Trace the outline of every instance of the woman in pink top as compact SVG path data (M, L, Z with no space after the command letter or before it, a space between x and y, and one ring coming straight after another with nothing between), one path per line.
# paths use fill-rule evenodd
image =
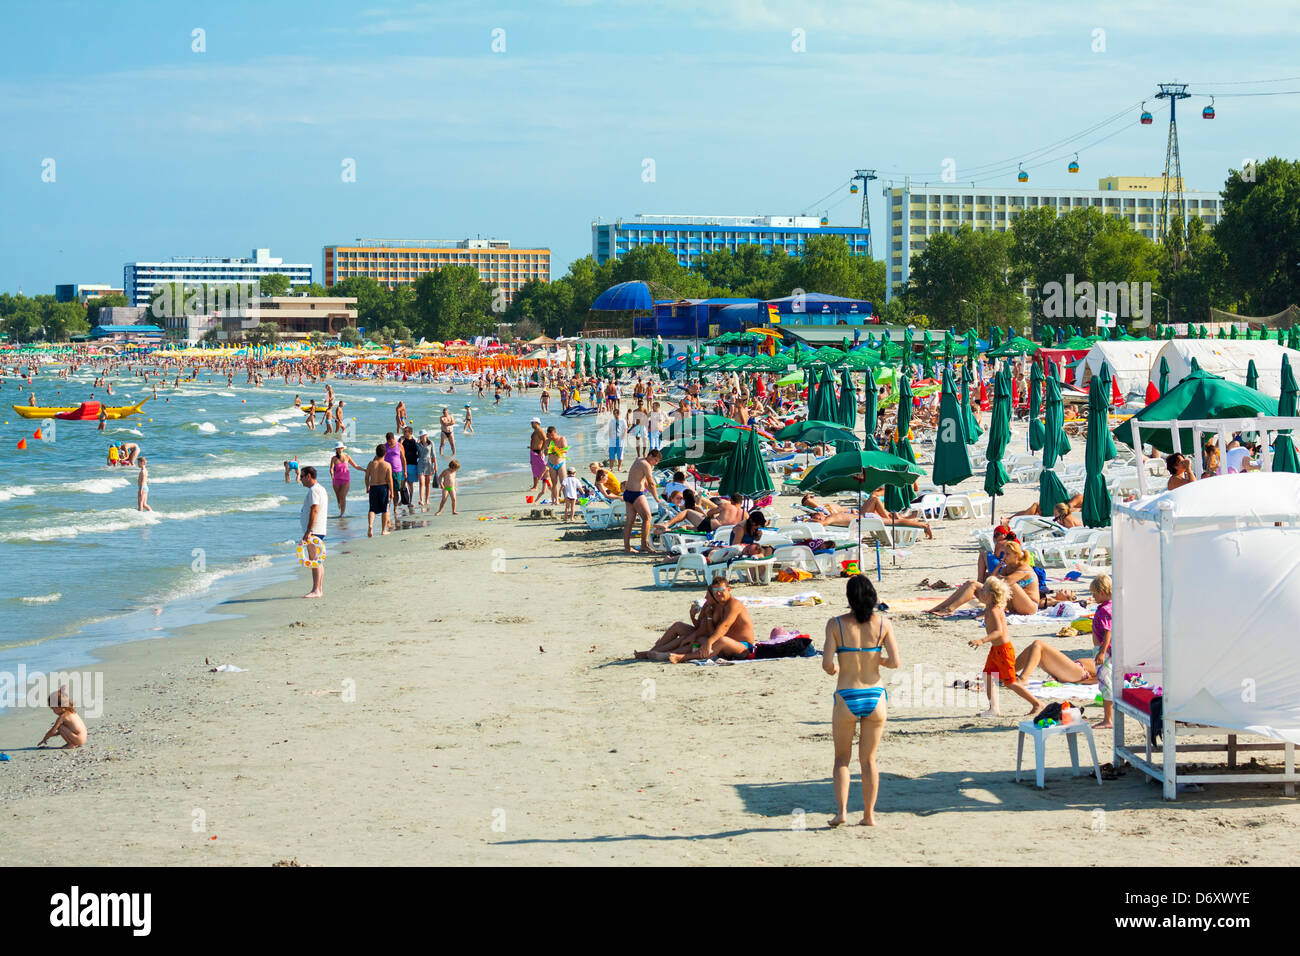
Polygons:
M350 469L364 470L353 461L346 451L342 441L335 444L334 454L329 463L333 488L335 493L339 508L339 517L343 516L345 512L347 494L350 486Z

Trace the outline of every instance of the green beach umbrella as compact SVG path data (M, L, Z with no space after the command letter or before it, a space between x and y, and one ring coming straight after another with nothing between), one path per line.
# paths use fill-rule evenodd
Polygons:
M704 437L709 432L728 426L736 424L733 420L724 416L698 412L690 416L673 422L663 434L663 441L670 443L688 441L696 436Z
M862 441L862 447L866 450L879 449L875 436L877 422L878 387L872 372L868 369L865 374L863 385L864 389L864 437Z
M909 437L911 419L913 411L913 396L909 376L902 373L899 378L899 397L896 424L897 430L895 454L916 465L916 456Z
M986 470L984 489L993 499L993 522L996 526L996 497L1002 495L1004 487L1009 477L1001 461L1009 441L1012 406L1010 368L1006 365L993 379L994 395L992 404L987 453L988 464Z
M1054 376L1046 376L1045 425L1042 463L1044 468L1039 477L1040 487L1039 504L1041 514L1045 516L1053 513L1056 504L1070 500L1070 496L1054 470L1059 454L1060 440L1063 435L1063 405L1058 379Z
M1259 378L1257 368L1254 359L1249 359L1245 382L1247 387L1258 390L1258 380Z
M799 488L807 492L828 493L842 491L855 491L859 498L859 514L864 493L868 494L883 485L887 490L892 486L912 486L922 475L915 465L898 456L880 450L842 452L818 464L799 481ZM859 520L859 560L861 560L861 524Z
M746 427L740 440L736 442L728 459L719 484L719 495L739 494L749 499L758 499L774 493L775 489L769 472L762 458L757 430Z
M1108 429L1109 395L1109 384L1103 374L1092 378L1089 388L1087 434L1087 443L1085 449L1086 477L1081 517L1086 526L1097 528L1110 525L1111 500L1103 470L1105 462L1114 458L1117 452Z
M1041 416L1042 397L1044 382L1044 376L1041 364L1035 362L1031 368L1029 395L1029 413L1030 417L1028 435L1029 447L1031 451L1039 451L1043 448L1044 434L1044 428Z
M851 432L855 429L857 421L857 406L856 393L849 370L847 368L841 369L840 378L840 390L837 420Z
M964 422L966 430L966 444L973 444L983 433L970 402L970 386L974 384L974 377L973 370L968 366L963 366L961 374L961 398Z
M1271 469L1276 472L1300 473L1300 461L1293 437L1288 429L1277 434L1274 445L1274 453ZM1281 368L1281 394L1278 405L1278 415L1284 417L1294 417L1297 413L1297 382L1288 357L1284 355Z
M838 421L838 411L833 382L829 372L825 369L820 368L813 371L813 383L810 387L808 407L808 418L821 421Z
M1273 416L1278 414L1278 402L1263 393L1204 371L1196 365L1189 375L1154 402L1116 427L1112 433L1115 440L1132 446L1132 420L1145 421L1198 420L1253 417L1259 415ZM1161 428L1141 432L1140 440L1167 455L1174 452L1169 429ZM1191 429L1182 429L1179 438L1182 452L1190 452L1194 446Z
M933 481L939 486L956 485L973 475L966 446L964 417L958 405L958 398L950 370L945 367L942 373L942 380L938 428L934 452Z
M802 442L813 444L846 441L858 442L856 434L837 422L813 420L804 420L788 425L776 432L775 436L778 440Z
M1162 397L1167 393L1169 386L1169 379L1170 371L1167 359L1163 354L1160 360L1158 376L1158 389Z
M915 498L913 491L913 484L886 484L884 500L886 509L892 512L901 512L910 508ZM889 444L888 452L898 458L907 460L899 441L891 440Z

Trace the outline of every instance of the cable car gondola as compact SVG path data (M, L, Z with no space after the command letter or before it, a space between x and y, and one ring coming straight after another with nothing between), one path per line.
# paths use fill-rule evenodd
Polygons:
M1077 152L1073 161L1068 164L1068 172L1072 174L1078 174L1080 167L1077 158Z
M820 218L820 225L824 227L829 225L829 221L828 217L824 216Z
M1213 104L1213 96L1211 99L1211 104L1203 108L1202 115L1202 119L1213 120L1215 117L1215 110Z
M1145 107L1145 102L1142 105L1142 110L1140 116L1140 123L1143 125L1152 125L1153 121L1153 115Z
M1023 164L1018 164L1020 167L1018 173L1017 178L1020 183L1024 183L1028 181L1029 177L1027 172L1023 170Z
M857 194L859 191L859 186L855 183L850 186L850 194Z

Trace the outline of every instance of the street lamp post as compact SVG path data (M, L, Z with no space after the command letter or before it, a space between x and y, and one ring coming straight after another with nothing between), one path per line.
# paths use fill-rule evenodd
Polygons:
M971 304L975 310L975 329L977 336L980 334L979 316L978 309L978 304L969 300L963 299L958 300L967 304Z
M1152 291L1152 295L1165 300L1166 302L1166 326L1171 325L1171 316L1170 312L1171 304L1171 300L1167 297L1159 293ZM1147 318L1149 323L1150 318L1149 315Z

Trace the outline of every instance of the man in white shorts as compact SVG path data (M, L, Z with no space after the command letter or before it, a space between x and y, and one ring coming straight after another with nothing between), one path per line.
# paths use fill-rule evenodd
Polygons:
M666 416L662 413L660 403L656 401L652 403L648 421L649 450L662 450L662 430L665 423Z

